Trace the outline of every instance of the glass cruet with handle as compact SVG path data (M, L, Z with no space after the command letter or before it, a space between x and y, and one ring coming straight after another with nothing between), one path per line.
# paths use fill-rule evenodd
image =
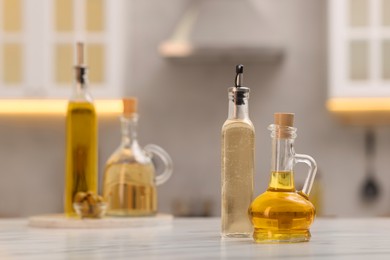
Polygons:
M314 220L315 216L315 208L309 200L309 194L316 174L317 168L316 163L312 157L305 155L295 153L293 145L297 129L293 127L294 114L288 113L275 113L275 123L269 126L268 130L271 130L272 144L272 151L271 174L269 185L267 191L259 196L254 200L249 208L248 213L254 227L253 237L256 242L261 243L284 243L309 241L311 236L309 228ZM306 163L309 167L309 172L302 190L298 191L295 189L293 172L294 166L298 163Z
M137 140L137 130L136 130L138 118L137 109L137 98L125 98L123 101L124 108L123 115L120 117L122 129L122 142L115 152L109 158L105 166L103 185L103 197L108 204L107 215L114 216L149 216L157 214L157 195L156 186L163 184L170 178L173 168L172 160L167 152L157 145L151 144L141 148ZM162 174L156 175L156 163L157 159L164 167Z

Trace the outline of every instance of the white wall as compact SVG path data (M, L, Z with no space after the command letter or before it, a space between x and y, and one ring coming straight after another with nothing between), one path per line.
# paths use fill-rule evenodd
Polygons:
M367 206L360 201L359 192L364 176L363 128L341 126L325 109L327 79L326 70L326 0L252 0L260 14L272 24L275 32L283 37L286 48L286 55L283 62L277 65L247 65L245 69L245 84L251 87L250 114L256 128L257 146L256 194L263 192L267 185L270 154L270 139L267 127L272 121L273 111L296 112L296 125L298 129L297 152L310 154L316 159L322 174L325 215L350 216L381 215L390 212L389 194L390 186L390 177L387 173L390 163L387 158L390 151L389 127L378 129L378 140L377 175L382 187L381 196L377 203ZM157 44L168 37L187 4L185 0L134 0L129 15L131 21L130 36L131 55L128 64L129 77L126 94L139 96L140 102L140 140L142 144L153 143L159 144L169 152L174 160L175 170L172 179L159 188L160 211L170 212L174 200L186 201L191 207L199 207L196 201L213 200L213 215L219 215L220 181L220 129L227 115L227 88L232 85L234 77L234 64L200 65L181 66L169 63L158 56ZM64 174L64 118L46 118L0 117L0 124L0 216L24 216L41 213L61 211ZM101 169L106 159L119 143L119 124L116 118L105 118L100 121L99 157ZM299 172L304 172L304 167L299 167Z

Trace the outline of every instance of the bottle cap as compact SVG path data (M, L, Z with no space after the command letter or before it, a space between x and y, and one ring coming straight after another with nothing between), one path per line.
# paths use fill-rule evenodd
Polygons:
M293 127L294 125L294 113L275 113L274 116L274 124L276 125L289 127Z
M123 98L123 112L124 116L132 116L132 115L137 113L137 106L138 102L137 98L133 97L129 97L127 98Z

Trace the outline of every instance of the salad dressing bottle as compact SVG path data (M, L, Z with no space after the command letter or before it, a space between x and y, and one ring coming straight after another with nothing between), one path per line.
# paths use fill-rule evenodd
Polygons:
M222 170L221 179L222 193L221 212L222 228L221 233L222 237L250 237L253 229L250 222L247 214L247 210L252 200L253 192L253 187L255 140L255 129L249 117L248 106L249 93L250 89L242 86L243 80L243 65L237 65L236 70L236 79L234 87L229 88L228 92L229 100L229 109L228 118L225 122L222 128Z

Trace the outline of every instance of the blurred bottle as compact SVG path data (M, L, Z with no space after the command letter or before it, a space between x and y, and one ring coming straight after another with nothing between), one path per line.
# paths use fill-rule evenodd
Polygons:
M133 98L123 99L124 110L120 119L122 126L122 142L106 163L104 174L103 189L103 197L108 204L107 215L116 216L147 216L157 214L157 195L156 186L165 183L170 177L172 173L172 161L169 155L161 147L154 145L148 145L144 148L141 148L137 139L137 124L138 120L137 107L137 99ZM156 176L156 170L155 165L152 159L160 159L165 168L162 174Z
M74 85L73 94L68 104L66 119L66 169L65 192L65 213L71 215L74 213L73 204L74 197L77 192L92 192L97 193L98 178L97 165L97 120L93 100L88 91L87 84L87 68L84 63L84 43L77 43L77 65L75 66L76 76L76 80Z

